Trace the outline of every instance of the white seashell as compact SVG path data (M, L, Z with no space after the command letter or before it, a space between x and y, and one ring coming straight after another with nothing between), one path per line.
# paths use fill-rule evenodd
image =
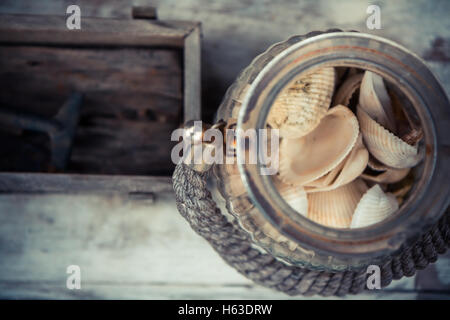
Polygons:
M267 122L272 128L276 128L280 130L280 136L288 138L298 138L305 135L314 129L325 115L329 108L334 89L335 77L335 71L333 67L317 69L310 72L305 75L301 74L297 79L279 94L270 110L268 117Z
M349 106L350 101L352 97L355 93L360 87L363 78L363 74L362 73L358 73L351 76L343 82L337 91L335 95L335 97L333 101L333 105L339 105Z
M281 197L296 211L303 216L307 216L308 210L308 205L307 196L305 191L303 187L287 185L278 180L275 184Z
M334 169L324 176L310 183L305 185L306 192L329 191L348 183L352 181L362 174L366 167L368 162L369 154L363 143L361 134L359 134L357 141L349 155Z
M284 183L294 185L304 185L321 177L340 164L351 151L357 140L359 132L358 120L349 108L342 106L337 106L330 109L317 127L310 134L298 139L282 139L280 145L279 177Z
M391 132L396 132L396 128L393 111L390 99L383 81L382 77L370 71L366 71L361 83L360 92L359 104L364 111L373 119Z
M354 211L363 194L367 191L367 187L361 179L357 179L352 182L330 191L311 193L307 193L308 203L308 217L315 222L329 227L338 228L348 228L350 225Z
M377 184L371 188L363 195L356 208L351 223L350 228L362 228L379 222L385 219L398 210L398 203L394 195L388 193L384 193L380 186Z
M399 182L400 181L406 177L410 171L410 168L400 169L387 168L385 171L377 175L362 174L361 177L362 178L369 181L379 183L387 183L387 184Z
M388 166L401 169L415 166L422 159L422 154L418 154L418 146L411 146L387 130L375 121L359 106L357 109L357 114L363 135L364 141L370 153L378 160Z

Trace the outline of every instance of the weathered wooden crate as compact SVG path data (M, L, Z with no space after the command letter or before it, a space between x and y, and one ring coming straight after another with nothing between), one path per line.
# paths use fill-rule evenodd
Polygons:
M26 192L110 190L124 192L150 192L161 187L151 181L165 181L163 189L169 189L168 179L149 177L155 175L169 175L174 166L170 158L171 149L174 143L170 141L171 132L185 120L200 118L200 24L196 22L176 21L161 21L153 19L152 10L138 8L133 11L134 19L111 19L82 17L80 30L68 30L65 16L0 15L0 109L50 119L60 110L63 104L73 92L81 93L83 97L70 156L64 170L59 170L47 165L51 151L47 137L24 130L2 126L0 130L0 192ZM43 144L44 155L38 156L28 145ZM127 175L120 178L114 175Z

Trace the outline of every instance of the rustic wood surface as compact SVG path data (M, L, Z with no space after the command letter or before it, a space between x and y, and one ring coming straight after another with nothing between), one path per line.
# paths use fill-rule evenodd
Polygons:
M63 44L68 45L115 46L121 45L152 46L184 47L184 38L193 29L197 27L197 23L170 21L163 22L137 19L128 21L119 19L115 20L104 20L100 21L96 18L83 18L82 30L69 30L66 26L66 18L64 14L60 16L48 16L44 19L33 15L18 17L11 15L3 16L0 22L0 41L5 42L51 44L59 45ZM132 38L129 34L133 34Z
M131 193L163 193L172 191L171 177L124 176L122 175L98 175L76 174L56 174L34 173L10 173L0 172L0 193L37 194L49 193L56 194L89 194L94 192L97 194L103 194L118 193L124 196Z
M37 46L0 46L0 104L13 110L44 115L48 117L54 115L71 92L81 92L84 97L68 170L74 172L117 174L169 174L173 167L169 154L174 143L168 142L171 132L179 126L183 111L183 84L182 51L147 48L116 48L112 49L90 48L61 48Z
M0 195L0 298L106 299L305 299L301 297L292 297L255 285L224 263L204 239L196 235L178 213L171 193L157 193L153 204L132 201L120 194L105 196L55 194L51 195ZM418 274L416 278L406 278L395 282L388 288L345 298L354 299L373 299L450 298L448 273L450 266L450 256ZM81 290L66 289L66 270L69 265L78 265L81 269ZM440 286L417 280L430 273Z
M0 103L4 105L13 104L16 109L37 113L49 116L54 115L71 91L78 91L85 94L83 106L83 111L102 113L106 116L114 116L118 107L122 110L128 108L144 114L147 108L162 116L175 118L181 111L183 94L182 89L182 77L181 54L176 50L141 49L135 48L96 49L88 48L60 48L37 46L0 46L0 82L2 86L0 97ZM39 102L39 107L34 106L32 102ZM141 104L142 100L148 100L147 104ZM134 96L138 96L139 101L134 101ZM158 101L157 97L162 97L162 101Z
M0 296L4 298L66 298L70 299L109 298L175 298L286 299L285 295L254 285L224 263L202 238L194 234L176 211L172 194L156 197L152 205L146 206L118 197L107 197L48 195L44 197L33 195L0 195ZM355 0L341 1L292 1L248 0L244 1L194 0L127 1L117 0L52 0L30 1L5 0L0 3L0 12L16 13L64 15L68 4L80 4L84 16L131 17L131 3L141 5L157 4L159 19L201 20L203 26L202 61L203 108L207 117L211 118L227 88L243 68L258 54L275 42L281 41L294 34L303 34L312 30L322 30L333 27L358 30L387 37L400 43L422 56L441 80L446 90L450 94L450 64L449 48L450 38L449 1L407 0L377 2L381 7L382 30L368 30L365 26L367 2ZM346 297L352 299L398 299L431 298L450 299L450 256L448 255L413 277L394 282L389 288L368 294ZM67 264L80 264L82 272L82 290L68 290L65 286Z

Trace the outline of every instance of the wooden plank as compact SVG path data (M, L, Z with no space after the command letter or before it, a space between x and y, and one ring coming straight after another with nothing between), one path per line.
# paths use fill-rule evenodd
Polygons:
M155 192L155 202L149 205L130 201L121 196L65 195L0 195L0 298L117 299L316 299L320 297L292 297L257 285L245 278L225 263L215 252L204 239L195 234L177 211L174 199L172 194ZM418 291L410 284L415 282L413 277L395 281L386 289L368 292L355 296L348 295L345 299L409 299L417 297ZM70 290L66 288L66 267L73 264L81 266L81 290ZM436 297L436 293L424 293L423 297ZM449 298L444 292L440 297ZM5 177L0 174L0 182ZM96 183L94 178L88 183Z
M170 174L174 166L170 158L170 152L173 145L170 141L171 132L180 124L183 102L183 71L180 51L172 50L133 48L96 49L88 48L69 48L33 46L0 46L0 85L4 88L0 92L0 104L11 109L51 117L58 111L62 103L72 91L81 92L84 97L80 119L74 141L72 153L68 168L69 172L90 173L158 175Z
M169 141L172 131L178 127L177 122L165 123L119 119L112 119L95 117L77 130L68 170L74 172L105 174L162 175L170 175L174 167L171 157L171 151L176 142Z
M304 297L300 296L292 297L276 291L255 285L208 285L204 284L192 285L153 283L125 283L121 284L105 283L89 283L80 290L67 290L58 282L35 282L31 284L22 282L0 282L0 299L121 299L137 300L135 299L169 300L173 299L180 300L243 300L247 299L256 300L329 300L408 300L417 299L418 293L413 291L407 292L396 292L390 291L370 292L342 297L329 297L325 298L320 296ZM450 295L445 294L441 295L430 293L423 293L419 296L423 299L449 299Z
M48 16L18 15L2 15L0 19L0 42L57 45L83 45L100 47L101 46L160 46L183 47L184 43L184 39L197 25L197 23L170 21L161 22L157 21L143 20L98 19L100 18L82 17L80 30L69 30L66 26L66 17L62 16Z
M184 79L184 122L192 120L201 120L201 55L201 27L194 29L186 39L184 53L184 64L185 68Z
M50 193L81 194L90 194L93 192L101 194L117 193L127 195L130 193L161 193L173 191L171 180L169 177L122 176L77 174L54 174L32 173L12 173L0 172L0 193L35 193L39 194ZM0 210L0 214L5 214L7 213Z
M179 52L170 50L145 49L84 49L16 46L0 46L0 83L3 89L0 93L0 104L13 107L20 110L49 116L54 115L70 93L74 91L83 93L84 97L82 115L90 114L94 110L108 114L113 110L120 112L117 108L121 109L142 110L154 108L155 112L175 117L181 112L183 98L182 85L183 71L181 65L181 57ZM40 101L39 109L35 105L34 101Z
M26 110L32 108L47 114L55 113L64 99L74 90L83 93L85 97L84 106L94 103L99 107L107 108L115 102L114 98L121 97L122 106L127 109L127 104L138 105L133 100L134 95L160 97L167 103L164 112L175 114L180 112L183 97L182 86L183 73L180 53L172 50L144 49L129 49L125 48L109 49L58 48L46 47L11 46L0 46L0 83L3 89L0 94L0 103L5 104L12 104L16 107L22 107ZM42 105L37 109L33 104L33 98L39 98ZM149 101L146 107L151 107L153 102ZM91 94L96 96L91 103ZM112 99L107 94L114 93Z

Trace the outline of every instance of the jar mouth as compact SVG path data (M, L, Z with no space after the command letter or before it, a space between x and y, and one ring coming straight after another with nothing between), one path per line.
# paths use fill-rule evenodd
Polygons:
M434 224L449 204L449 187L446 179L448 172L445 163L449 156L450 135L444 133L449 121L449 102L444 90L435 77L419 57L394 42L372 35L350 32L339 32L319 35L300 42L291 46L274 57L260 72L250 86L242 103L237 122L237 129L264 129L272 105L278 95L296 76L318 67L353 67L375 72L394 85L411 103L421 123L424 134L424 144L425 156L420 168L421 173L407 200L395 214L379 223L367 227L355 229L336 229L320 225L299 214L281 198L269 175L260 175L263 163L250 164L243 161L240 150L244 150L239 139L237 149L238 167L251 200L268 221L283 235L309 249L319 250L334 255L352 256L357 255L369 256L386 254L397 249L408 239Z

